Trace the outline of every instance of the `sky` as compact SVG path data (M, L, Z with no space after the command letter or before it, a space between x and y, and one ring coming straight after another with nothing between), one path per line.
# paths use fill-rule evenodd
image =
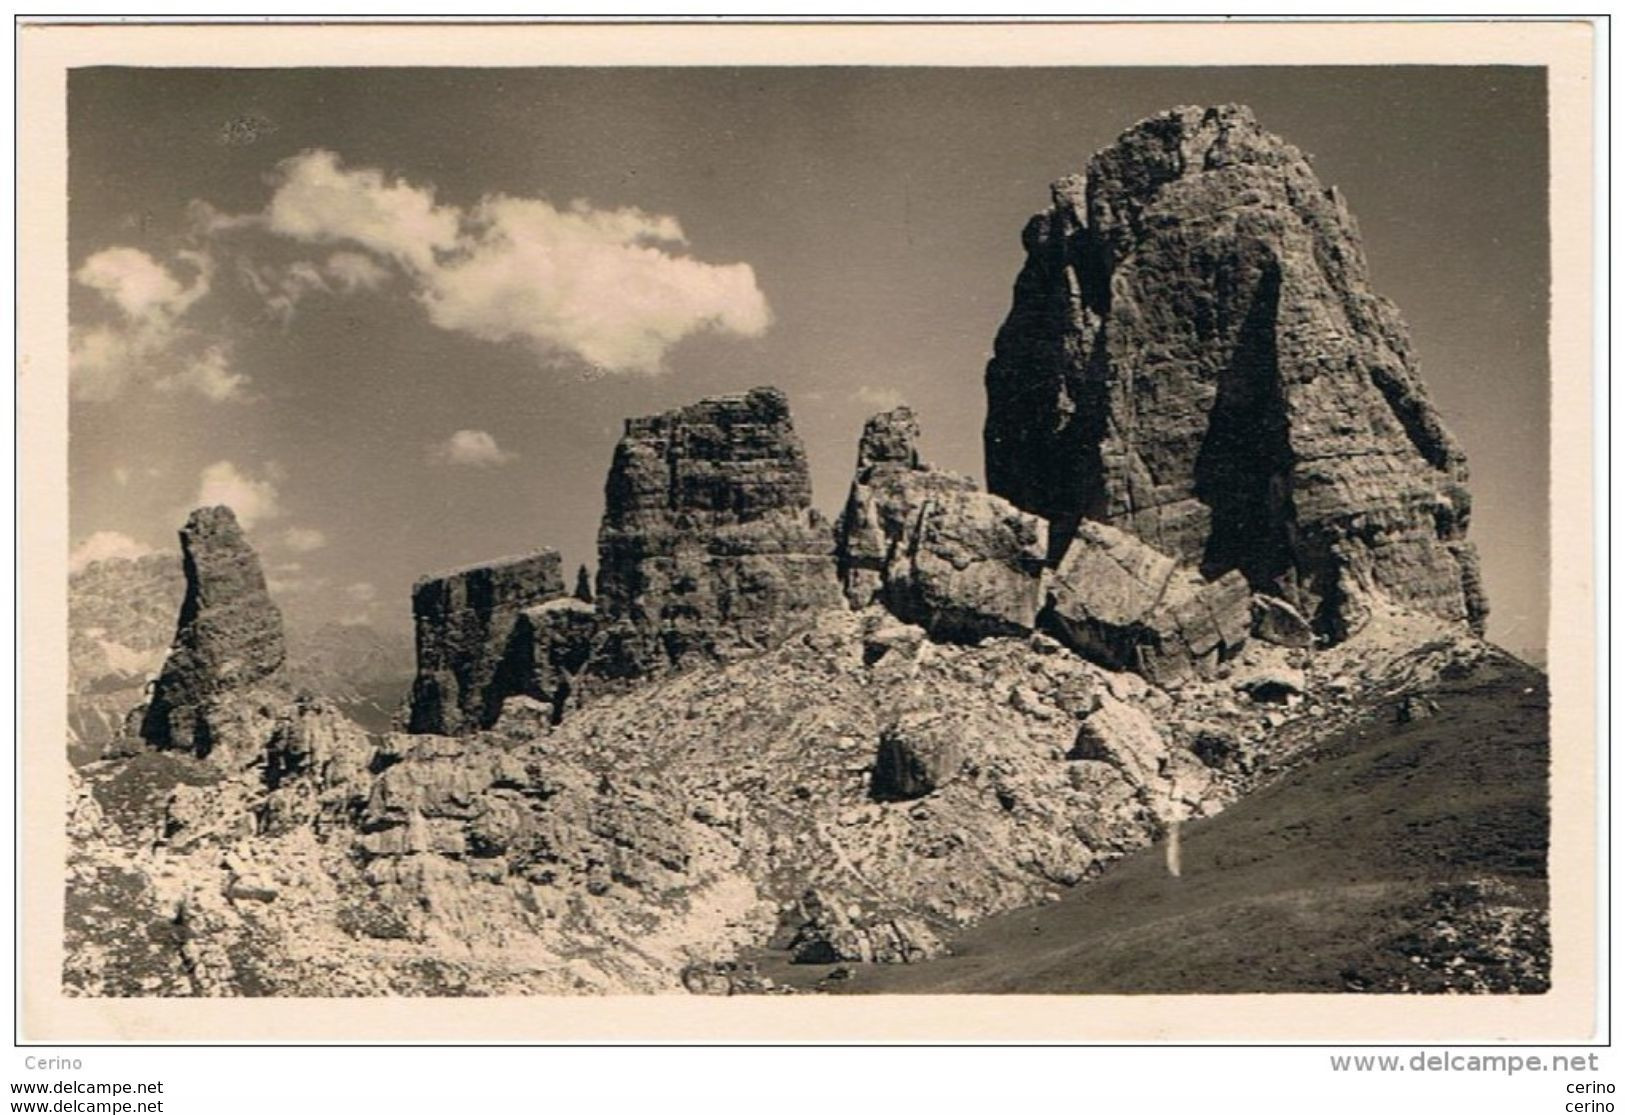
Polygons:
M1020 229L1048 200L1048 187L1141 118L1180 104L1249 103L1263 125L1307 152L1323 182L1341 189L1362 230L1374 285L1409 321L1424 382L1469 456L1493 640L1517 650L1544 646L1547 599L1548 275L1546 99L1541 70L1469 67L948 69L828 68L77 70L69 78L70 526L76 561L171 547L188 508L231 502L261 554L275 595L290 616L406 626L411 582L432 571L548 546L590 566L607 468L624 419L765 383L785 389L811 461L815 503L832 516L844 501L864 418L903 401L919 412L926 459L981 479L985 365L1022 261Z

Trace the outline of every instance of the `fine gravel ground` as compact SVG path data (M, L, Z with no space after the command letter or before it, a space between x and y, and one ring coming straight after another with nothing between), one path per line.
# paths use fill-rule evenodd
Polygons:
M1215 817L1183 826L1181 876L1171 877L1161 843L1134 854L1053 904L992 917L952 939L952 956L910 965L804 966L765 961L762 972L802 988L845 993L1210 993L1350 991L1545 991L1549 980L1546 865L1548 838L1548 694L1544 674L1497 654L1457 676L1441 678L1428 696L1438 710L1403 723L1397 705L1388 705L1312 750L1294 770Z

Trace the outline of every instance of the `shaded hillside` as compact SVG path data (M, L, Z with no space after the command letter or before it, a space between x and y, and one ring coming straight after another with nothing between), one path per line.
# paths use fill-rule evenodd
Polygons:
M951 940L954 956L915 965L848 969L855 978L826 986L861 992L1170 993L1178 992L1545 990L1549 942L1546 920L1548 697L1545 676L1510 658L1496 654L1458 676L1441 678L1430 694L1438 713L1401 724L1394 702L1321 744L1299 768L1214 817L1183 826L1181 877L1170 877L1162 844L1137 853L1051 906L993 917ZM829 972L822 969L797 979L803 985Z

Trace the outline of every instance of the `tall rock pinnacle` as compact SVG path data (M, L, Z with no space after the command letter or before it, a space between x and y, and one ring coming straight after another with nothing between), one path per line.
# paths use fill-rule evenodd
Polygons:
M1215 577L1238 568L1254 588L1292 601L1327 636L1340 639L1363 623L1372 593L1480 629L1487 611L1474 548L1465 538L1470 514L1466 461L1425 393L1399 312L1370 289L1359 234L1341 196L1321 185L1301 152L1260 128L1248 108L1233 106L1182 107L1143 121L1091 159L1087 174L1055 183L1051 208L1032 219L1022 237L1028 254L987 372L986 466L990 490L1051 521L1051 558L1058 562L1080 520L1094 520L1123 529Z
M808 621L808 612L840 604L831 530L812 507L806 453L792 426L787 399L777 388L761 387L742 394L710 397L662 414L628 420L606 481L596 594L580 569L574 597L568 596L555 551L476 567L419 582L414 592L418 658L409 725L413 733L461 734L492 726L510 696L521 695L552 704L556 716L587 687L655 675L692 657L724 656L772 647Z
M778 388L760 387L743 394L713 397L663 414L628 420L606 483L605 511L599 534L598 610L622 624L609 673L642 674L693 654L771 646L805 617L801 613L840 602L830 530L811 506L811 487L805 451L791 421L788 400Z
M272 675L284 663L285 649L282 616L269 596L258 557L246 540L232 510L224 505L193 510L180 534L186 588L172 647L154 687L141 724L141 736L154 747L187 749L206 755L212 746L204 705L217 696L246 688Z

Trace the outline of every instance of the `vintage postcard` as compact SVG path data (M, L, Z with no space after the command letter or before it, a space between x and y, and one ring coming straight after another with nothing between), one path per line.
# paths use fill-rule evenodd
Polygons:
M1591 476L1593 157L1588 23L32 26L20 31L20 162L23 1038L68 1041L1057 1041L1586 1040L1596 1028L1598 873Z

